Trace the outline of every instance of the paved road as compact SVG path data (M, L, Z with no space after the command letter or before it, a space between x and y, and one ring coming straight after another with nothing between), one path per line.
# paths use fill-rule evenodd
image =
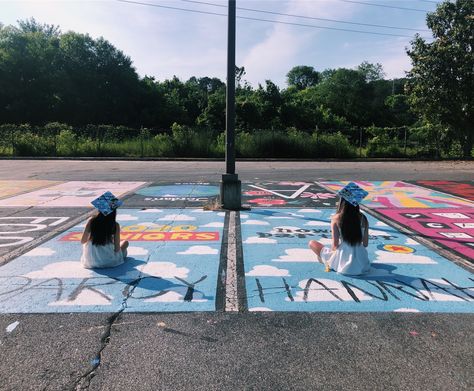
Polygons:
M0 306L4 313L0 315L0 390L71 390L80 389L103 390L280 390L335 389L373 390L470 390L474 388L474 330L470 296L474 291L468 283L454 291L465 299L450 301L452 309L441 306L446 290L433 290L443 311L464 308L460 313L428 313L382 312L390 308L392 297L371 312L250 312L234 313L214 311L178 313L150 311L140 300L147 288L137 283L135 298L131 290L124 292L138 311L132 314L115 302L109 312L98 306L79 314L77 307L64 307L65 313L39 313L41 299L61 292L78 291L66 269L52 270L58 275L56 280L45 279L33 289L22 289L18 280L7 280L11 287L0 294ZM87 180L169 182L220 180L221 162L144 162L0 161L0 180L37 180L70 181ZM250 181L339 179L390 180L444 179L469 181L473 179L474 162L414 163L342 163L242 162L237 165L241 179ZM9 202L10 196L0 197L0 203L35 204L36 206L2 206L2 216L23 216L38 211L37 219L48 216L48 209L58 217L70 218L59 226L45 227L45 231L76 230L67 222L76 219L78 208L64 208L70 200L68 191L38 192L35 198L31 194ZM214 244L207 244L209 254L173 257L180 245L163 247L159 244L138 242L134 251L138 254L152 253L155 245L181 270L185 268L205 272L209 277L204 282L217 278ZM57 238L37 246L36 258L25 256L0 267L0 277L14 271L19 275L27 273L32 264L48 253L48 259L60 261L76 257L73 241L64 246L63 252L44 252L59 247ZM397 233L421 258L417 270L440 270L462 280L469 273L470 267L459 268L423 245ZM291 209L265 213L258 217L259 209L254 209L240 220L251 221L241 233L249 242L245 260L257 260L252 239L256 220L271 226L282 213L293 213L287 225L308 224L307 220ZM159 211L139 194L129 198L131 211L124 212L122 225L137 223L136 216L144 206L153 209L156 225L170 216L190 215L189 209L182 212L165 208ZM101 291L121 298L123 280L107 286L108 276L102 276L104 281L89 287L88 293ZM288 281L305 273L304 263L286 263ZM268 260L277 257L278 248L299 247L284 237L267 252ZM332 200L321 196L320 190L309 189L311 194L318 194L317 207L333 208ZM201 225L207 225L206 231L219 231L220 219L203 219ZM381 237L394 237L394 231L380 223L377 228ZM411 295L391 289L411 305L418 305ZM16 283L24 298L10 294ZM323 230L326 217L322 217L316 227L320 234ZM89 187L79 197L91 196L94 190ZM281 304L267 301L266 305L287 305L282 295ZM297 208L307 208L305 197ZM197 283L195 294L199 300L201 292ZM222 240L224 247L231 238L225 236ZM26 224L48 225L34 220ZM422 264L432 259L439 265ZM271 202L283 198L272 194ZM66 186L48 183L40 186ZM355 302L347 310L354 311ZM147 305L161 305L159 301Z
M25 160L0 160L0 179L96 180L132 180L153 182L158 181L174 181L178 179L182 181L213 181L220 180L222 174L225 170L225 162L165 161L109 161L37 160L33 161ZM237 161L236 170L241 180L323 180L446 180L474 180L474 161L420 162L335 162L280 162L276 161L266 162L245 162Z

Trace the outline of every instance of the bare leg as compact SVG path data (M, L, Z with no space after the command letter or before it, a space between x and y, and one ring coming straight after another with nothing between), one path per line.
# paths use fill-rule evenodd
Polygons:
M122 243L121 241L120 247L123 253L124 252L127 250L127 249L129 245L129 242L127 241L123 241Z
M319 242L314 240L310 240L308 246L309 244L309 248L319 257L322 249L324 246Z

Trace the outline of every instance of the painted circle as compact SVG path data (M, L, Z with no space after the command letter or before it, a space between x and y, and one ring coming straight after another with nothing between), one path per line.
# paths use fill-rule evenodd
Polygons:
M395 253L403 254L407 254L414 253L416 250L414 248L403 245L391 244L387 244L383 245L379 245L378 248L385 251Z
M162 186L152 186L145 188L139 189L136 193L144 196L155 197L208 197L215 196L219 194L219 187L210 185L166 185Z

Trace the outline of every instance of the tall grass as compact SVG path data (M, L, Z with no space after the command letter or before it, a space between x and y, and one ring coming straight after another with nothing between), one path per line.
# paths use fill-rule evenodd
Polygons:
M92 157L100 156L115 157L180 157L201 158L212 157L219 158L224 157L226 143L225 134L201 127L189 127L174 123L169 131L146 129L134 129L121 126L103 125L89 125L79 128L74 128L66 124L51 123L41 127L34 127L27 124L17 125L8 124L0 125L0 156L37 156ZM235 144L237 157L250 158L305 158L309 159L328 158L350 158L359 156L376 157L454 157L462 152L455 142L451 141L447 150L441 152L438 146L426 138L427 131L423 128L411 130L408 138L397 128L378 128L372 127L364 130L360 135L360 141L364 140L364 145L355 144L355 139L359 139L359 132L348 135L341 132L302 131L295 128L280 130L265 130L237 131Z

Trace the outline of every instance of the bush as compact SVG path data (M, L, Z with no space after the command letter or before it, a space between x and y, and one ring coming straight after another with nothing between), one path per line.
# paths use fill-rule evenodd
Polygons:
M173 140L169 135L165 134L158 134L153 138L147 146L147 151L150 151L150 156L165 157L171 157L175 156L175 152Z
M316 132L314 132L312 138L315 145L315 157L322 158L322 157L345 158L356 157L356 148L350 145L349 139L340 132L333 134L324 134L320 135Z
M369 140L366 153L368 157L401 157L405 156L404 152L405 151L398 146L398 140L391 139L388 135L384 134L382 135L376 136Z

